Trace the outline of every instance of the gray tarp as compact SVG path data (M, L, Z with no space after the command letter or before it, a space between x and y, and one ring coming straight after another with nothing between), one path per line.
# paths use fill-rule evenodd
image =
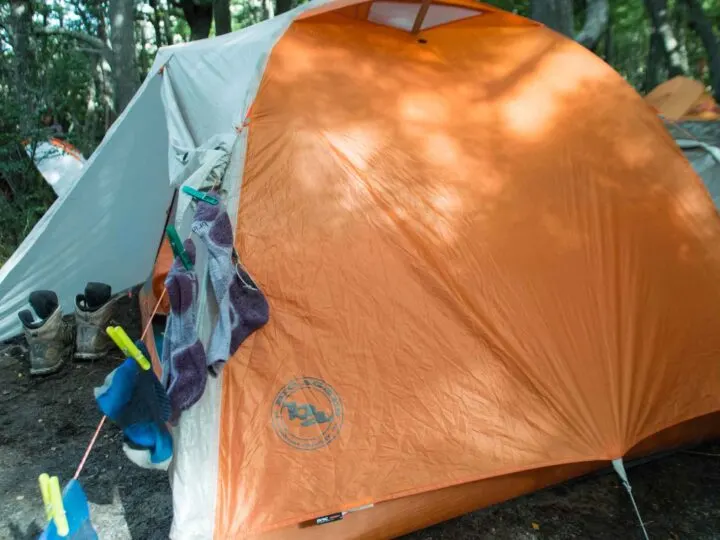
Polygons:
M717 208L720 209L720 148L694 140L686 139L676 139L677 143L695 170L702 179L712 198Z

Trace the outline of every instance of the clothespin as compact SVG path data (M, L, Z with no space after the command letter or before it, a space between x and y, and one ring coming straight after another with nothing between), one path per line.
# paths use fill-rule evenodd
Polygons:
M52 519L53 513L52 504L50 494L50 476L46 473L42 473L38 478L41 494L46 515L46 519L48 522Z
M57 476L51 476L47 481L51 517L54 522L58 536L65 537L69 534L69 526L64 507L62 495L59 480ZM45 480L41 480L41 486ZM46 496L43 493L43 498ZM47 514L47 505L46 512Z
M178 234L174 226L171 224L166 227L166 232L171 247L175 257L179 257L186 270L192 270L192 264L189 256L185 250Z
M200 191L188 186L183 186L182 191L186 194L197 200L205 202L212 205L216 205L219 203L218 199Z
M123 352L126 356L131 357L138 363L142 370L147 371L151 369L151 364L149 361L130 338L121 326L109 327L105 330L108 335Z

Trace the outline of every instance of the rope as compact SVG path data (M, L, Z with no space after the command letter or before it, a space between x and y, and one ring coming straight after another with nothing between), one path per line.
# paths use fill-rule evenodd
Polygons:
M627 476L622 458L612 460L612 465L618 475L630 498L635 513L640 525L645 540L650 540L649 536L635 500L632 491L629 479Z
M104 424L107 417L103 415L89 443L81 460L73 477L74 480L77 480L84 467L88 457L97 440L99 434ZM165 295L167 289L163 289L162 293L157 301L152 313L147 322L140 337L140 341L144 339L152 323L153 318L156 314Z
M641 530L642 530L645 540L650 540L649 536L644 523L633 495L631 487L629 483L623 480L622 482L626 490L629 495L633 508L639 522Z
M99 422L94 434L89 443L73 477L73 479L77 480L85 465L87 459L94 445L107 417L104 414ZM144 339L148 331L166 293L166 289L164 288L155 306L151 315L146 324L140 337L140 341ZM223 178L221 175L214 183L211 189L216 190L222 185ZM174 195L174 198L177 194L177 190ZM229 163L229 158L226 167Z

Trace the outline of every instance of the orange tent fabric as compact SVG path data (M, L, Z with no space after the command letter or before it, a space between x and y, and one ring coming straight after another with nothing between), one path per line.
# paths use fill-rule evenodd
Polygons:
M161 298L158 309L158 313L165 314L169 313L169 298L164 293L164 283L173 260L173 254L168 239L164 238L161 244L153 274L151 280L151 297L154 302Z
M659 85L645 97L646 102L660 114L670 120L720 120L720 107L706 90L703 84L698 81L682 76L678 76Z
M720 220L707 192L658 119L621 77L585 48L533 22L476 4L479 14L414 34L367 20L369 4L342 0L294 21L273 49L246 127L249 131L235 245L243 262L271 302L271 322L248 338L223 371L215 538L372 538L393 536L590 471L620 457L641 454L719 434L720 393ZM368 506L335 524L301 528L307 520Z

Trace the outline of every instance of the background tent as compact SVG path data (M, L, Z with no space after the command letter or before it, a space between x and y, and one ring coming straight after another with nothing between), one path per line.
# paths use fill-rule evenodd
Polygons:
M79 174L85 164L85 160L81 153L69 143L56 138L51 138L50 140L41 142L36 145L26 145L26 151L33 160L38 170L54 191L58 197L64 195L70 188L74 180Z
M696 140L688 139L681 139L676 141L695 170L702 179L705 186L708 190L716 207L720 210L720 148Z
M720 108L701 82L680 75L672 79L660 84L644 97L646 102L660 114L670 120L720 120Z
M16 314L33 288L55 288L67 307L88 280L109 282L116 290L147 280L142 306L147 319L154 303L151 273L175 189L222 170L224 197L235 227L237 251L271 303L271 322L245 342L218 377L209 377L203 398L183 415L174 435L172 538L376 538L396 535L635 456L717 435L720 406L720 221L708 193L657 117L619 75L587 49L539 25L486 5L459 0L434 3L341 1L311 3L239 33L161 50L149 77L67 195L54 205L0 274L0 332L16 332ZM207 341L216 311L204 286L200 291L199 336ZM182 236L190 235L191 208L179 194L170 214ZM289 412L290 404L324 414L306 425ZM323 526L301 526L328 515L345 518ZM204 284L207 254L199 250L197 268Z
M697 173L703 181L711 196L717 208L720 209L720 121L707 121L697 120L675 121L665 119L665 126Z

